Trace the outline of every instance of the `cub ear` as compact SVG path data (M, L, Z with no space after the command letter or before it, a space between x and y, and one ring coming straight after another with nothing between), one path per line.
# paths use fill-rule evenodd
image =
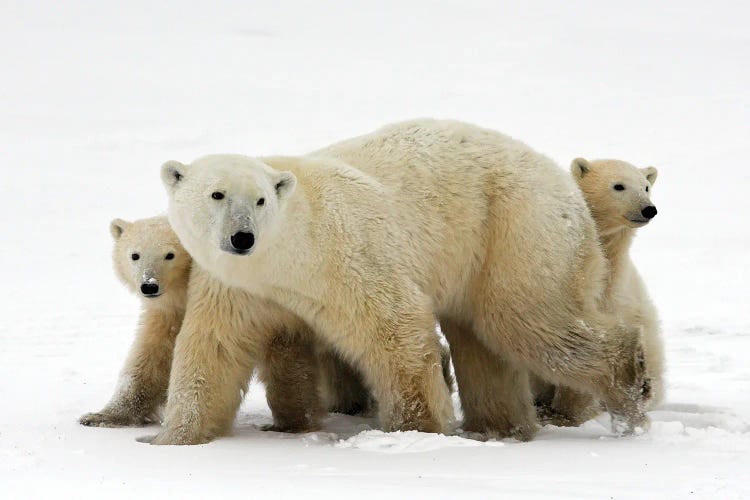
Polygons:
M590 164L586 159L582 158L575 158L571 163L571 168L570 166L571 173L576 179L583 178L586 174L590 172Z
M174 160L169 160L161 166L161 178L164 185L170 193L184 177L185 170L187 169L186 165Z
M649 182L653 186L657 177L658 173L658 171L655 167L651 166L652 167L647 167L641 170L644 174Z
M281 171L275 179L275 189L278 199L282 200L290 196L295 191L297 180L293 173L286 171Z
M118 218L111 221L110 226L110 231L114 239L117 240L121 237L124 232L131 224L131 223Z

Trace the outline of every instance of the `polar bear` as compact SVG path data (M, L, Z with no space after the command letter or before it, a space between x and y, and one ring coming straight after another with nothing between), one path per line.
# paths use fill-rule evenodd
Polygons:
M136 426L159 421L159 411L166 397L175 340L184 319L192 259L184 249L164 216L130 222L117 218L109 225L114 241L113 261L117 277L131 290L141 297L143 309L136 338L121 373L120 382L110 402L100 411L83 415L79 420L82 425L107 427ZM317 419L325 412L320 406L331 411L350 414L366 413L372 410L372 397L357 372L345 364L335 352L320 345L313 345L306 326L278 308L238 290L221 289L226 300L237 306L241 302L245 311L251 311L255 322L264 315L278 314L274 321L286 325L285 331L274 335L253 351L253 365L258 367L260 377L267 387L267 397L274 419L271 430L292 431L312 430L318 427ZM312 363L299 363L305 356L312 357ZM242 325L239 320L234 327L241 331ZM448 351L442 354L449 361Z
M120 377L120 381L114 395L106 406L98 412L85 414L78 420L83 425L112 427L144 424L158 420L158 409L165 402L175 339L182 323L185 311L186 295L192 260L182 246L169 225L166 217L156 217L130 222L120 219L113 220L110 225L110 231L114 239L113 261L117 277L133 292L141 296L143 309L139 323L139 330Z
M187 164L169 160L160 171L169 199L169 220L178 236L199 267L223 283L273 301L302 318L323 340L360 369L378 401L381 424L387 430L447 431L453 416L447 388L441 377L439 342L433 330L437 317L450 344L465 418L464 430L530 439L538 427L526 370L552 381L593 393L605 401L619 432L630 432L647 422L641 407L641 380L634 341L617 331L617 319L599 310L606 267L593 220L573 179L550 160L521 143L496 132L454 121L420 120L396 124L303 156L254 158L238 155L210 155ZM216 438L222 416L233 414L243 365L223 359L242 359L244 339L216 330L217 314L213 305L201 301L211 291L190 285L186 319L177 342L164 425L153 444L191 444Z
M658 173L655 167L638 168L626 162L618 160L588 160L579 157L571 163L571 172L582 191L596 223L602 245L610 267L605 294L611 308L617 311L626 322L640 329L646 373L648 407L652 408L664 399L665 390L663 378L664 364L663 344L656 307L650 299L645 285L628 253L636 230L648 224L657 214L656 206L651 202L651 195Z
M646 287L628 253L637 228L645 227L656 215L657 210L650 197L658 172L655 167L639 168L620 160L588 160L576 157L571 164L571 174L581 189L596 223L600 239L609 267L606 278L605 298L608 308L617 314L639 337L642 346L645 375L643 390L647 408L652 408L662 401L664 396L663 372L664 368L663 347L656 308L648 296ZM552 423L566 425L578 425L600 412L600 405L592 401L592 397L559 387L550 405Z

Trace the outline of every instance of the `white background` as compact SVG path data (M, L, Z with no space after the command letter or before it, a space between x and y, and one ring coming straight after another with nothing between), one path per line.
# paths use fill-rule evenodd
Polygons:
M231 496L410 497L740 498L749 496L750 444L750 324L748 256L750 245L750 8L748 2L517 2L473 1L407 2L378 0L367 4L356 2L5 2L0 3L0 244L0 489L2 496L114 497L223 494ZM100 408L110 396L135 328L139 304L113 277L108 222L115 217L131 219L163 213L166 203L157 168L166 159L189 161L205 153L298 154L397 120L422 116L455 118L494 128L521 139L566 167L574 156L611 157L660 168L653 196L660 214L638 237L632 252L662 316L667 353L668 396L645 436L614 439L604 416L577 429L544 428L533 443L485 443L424 434L379 434L371 420L333 416L323 432L295 437L262 432L257 427L271 420L261 387L254 385L239 415L233 436L199 447L153 447L134 441L159 429L86 429L75 422L80 414Z

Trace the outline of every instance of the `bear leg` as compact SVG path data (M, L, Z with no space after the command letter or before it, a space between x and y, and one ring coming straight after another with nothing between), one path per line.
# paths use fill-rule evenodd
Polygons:
M107 405L100 412L88 413L79 418L79 423L86 426L114 427L131 426L139 426L158 421L158 409L166 400L175 340L183 316L156 310L145 310L141 317L141 326L122 370L117 390Z
M554 402L571 422L586 418L597 405L590 405L588 395L603 402L613 419L613 431L619 435L634 433L637 428L647 428L648 422L644 408L645 401L643 393L644 378L637 336L625 335L620 331L625 326L609 324L592 319L588 322L571 320L567 328L558 329L540 326L534 330L537 344L531 345L517 341L506 346L513 348L530 370L543 379L566 388L561 396L556 395ZM518 332L515 339L524 339L524 332Z
M150 444L165 445L187 445L205 443L229 432L254 366L249 350L242 345L241 340L248 333L243 330L236 331L225 322L226 317L218 317L217 304L207 298L202 301L197 301L189 308L175 346L174 358L162 431L152 440Z
M317 354L317 360L321 375L321 387L326 403L327 411L351 415L360 415L367 416L377 409L377 405L371 394L370 390L365 386L362 375L347 362L335 351L326 347L319 347Z
M455 371L464 418L462 426L464 431L479 434L484 438L501 438L512 437L522 441L532 440L537 430L536 418L527 372L513 368L506 360L489 351L477 338L471 328L451 319L441 319L440 323L441 329L449 343Z
M320 375L317 366L313 344L309 334L305 336L293 333L282 332L270 339L259 371L260 379L266 384L266 397L275 422L263 430L296 433L313 431L320 429L320 419L325 413L319 391Z
M556 387L553 399L550 405L546 408L541 417L543 423L547 423L558 426L578 426L600 414L605 409L595 399L591 394L574 390L564 386Z
M645 412L649 401L650 392L649 387L650 383L645 369L643 348L637 335L633 331L625 333L620 330L630 328L623 325L618 325L613 328L617 333L615 337L620 340L610 355L609 361L614 375L595 379L595 383L601 395L602 400L612 418L612 427L614 432L619 435L629 435L639 430L646 430L650 424Z
M454 419L450 395L443 374L441 356L442 349L436 332L434 314L415 305L386 308L389 317L373 318L370 324L363 322L356 327L358 342L351 342L355 337L348 337L346 342L339 336L340 343L330 339L347 359L352 359L365 378L366 386L371 387L377 403L380 422L385 431L414 430L439 433L445 433Z

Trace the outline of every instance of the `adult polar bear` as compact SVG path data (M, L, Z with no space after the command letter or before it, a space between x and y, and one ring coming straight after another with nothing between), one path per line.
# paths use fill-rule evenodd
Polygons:
M451 345L465 418L464 430L530 439L537 428L526 369L545 379L597 395L606 403L620 430L629 431L644 424L636 346L629 335L611 334L618 321L598 312L606 265L586 203L571 178L550 160L503 134L457 122L421 120L396 124L301 157L252 158L228 155L207 156L189 165L167 161L161 172L169 197L169 219L177 235L199 266L222 282L278 303L303 319L327 342L360 368L379 403L381 423L386 430L413 429L438 433L447 430L453 412L440 368L440 352L433 325L438 317ZM214 408L233 398L214 396L239 390L232 386L236 365L219 367L216 351L233 351L239 343L231 339L216 347L216 334L204 332L220 322L198 281L189 291L187 316L177 342L163 431L152 441L157 444L188 444L213 439L209 429L223 428L211 416L232 413Z

